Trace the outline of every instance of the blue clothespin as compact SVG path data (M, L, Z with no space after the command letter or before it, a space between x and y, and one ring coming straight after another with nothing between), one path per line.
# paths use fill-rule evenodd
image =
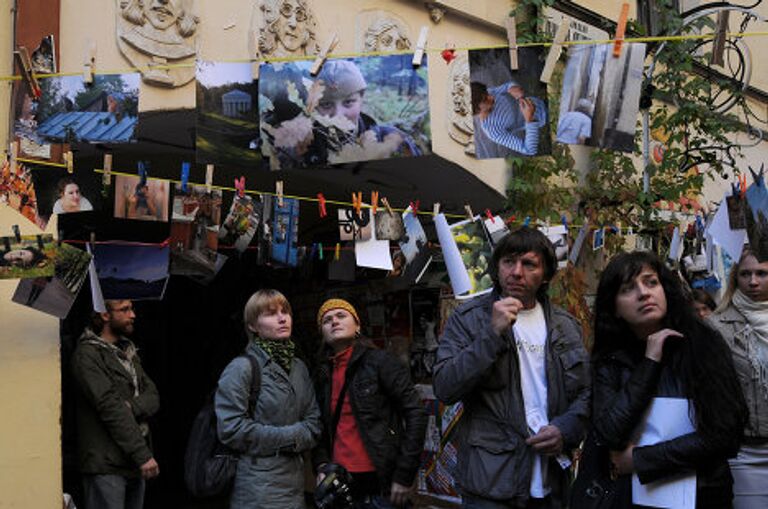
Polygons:
M323 251L323 245L322 243L318 243L318 254L319 260L323 260L324 255Z
M182 192L187 193L189 176L190 170L190 166L191 166L189 162L182 162L181 182L181 186Z
M563 213L561 216L561 222L565 228L566 236L567 236L569 232L568 223L566 216Z
M530 225L531 220L530 216L527 216L524 221L523 226L525 227L529 227Z
M695 223L697 232L701 232L705 229L705 225L703 219L701 215L697 215L696 218Z
M147 179L147 167L149 163L144 163L143 161L139 161L138 164L138 170L140 181L140 186L143 187L146 185Z

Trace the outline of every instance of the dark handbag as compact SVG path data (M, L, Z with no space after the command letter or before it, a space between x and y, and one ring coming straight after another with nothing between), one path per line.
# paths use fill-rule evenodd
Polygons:
M578 464L578 474L571 488L570 509L622 509L631 507L631 491L630 476L623 476L616 479L612 478L610 472L610 461L607 447L599 442L594 431L590 431L585 440L581 457Z

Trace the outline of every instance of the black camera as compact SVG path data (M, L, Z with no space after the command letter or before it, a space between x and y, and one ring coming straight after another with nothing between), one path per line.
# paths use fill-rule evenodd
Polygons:
M319 509L351 509L353 504L351 488L352 478L348 471L341 465L334 463L329 463L320 468L320 473L324 473L325 477L316 488L314 495L316 507Z

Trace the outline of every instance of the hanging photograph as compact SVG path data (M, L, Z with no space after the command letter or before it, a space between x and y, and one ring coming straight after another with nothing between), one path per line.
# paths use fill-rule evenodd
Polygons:
M205 186L187 184L187 191L182 190L182 184L176 183L174 193L170 240L171 252L171 274L194 276L208 276L216 270L219 227L221 220L222 191L217 189L212 189L209 195Z
M260 197L255 197L245 194L242 197L234 196L229 212L221 226L218 234L219 240L219 248L224 247L234 247L237 251L242 253L247 249L254 237L262 220L263 210L263 203Z
M281 207L278 200L274 199L274 211L272 219L273 223L272 229L271 256L272 260L288 266L295 267L298 263L298 236L299 204L298 200L294 199L284 198Z
M400 253L402 254L402 260L393 259L393 264L395 269L401 266L400 275L410 282L417 283L421 278L428 267L432 260L432 253L429 247L428 239L421 223L416 214L413 213L410 206L403 212L402 217L405 228L405 235L399 242Z
M471 104L474 127L475 154L478 159L546 155L551 153L548 101L546 85L539 81L544 63L544 53L542 48L522 48L518 50L519 70L511 71L509 63L509 52L507 48L469 51Z
M88 274L88 270L92 256L86 252L66 244L61 244L57 250L54 261L54 276L21 280L14 293L12 300L17 303L57 317L61 319L66 318Z
M42 93L38 100L22 95L15 105L14 135L21 140L22 153L31 144L41 147L51 144L82 142L121 143L133 141L138 120L139 73L114 75L95 75L93 85L85 85L82 75L53 77L38 79ZM50 158L52 153L49 149L41 149L29 156Z
M251 63L229 63L198 61L196 68L196 104L197 108L196 135L196 161L201 164L231 165L248 168L259 166L263 159L260 150L258 96L258 82L253 80Z
M400 241L405 234L405 227L401 216L392 212L378 210L375 215L375 235L376 239L381 240Z
M148 221L169 222L170 181L152 178L144 178L133 175L115 175L114 180L114 217L118 218Z
M355 240L370 240L373 234L372 230L371 211L369 208L361 208L360 213L353 209L346 209L340 208L338 211L338 219L340 240L344 241Z
M624 45L620 58L613 58L611 45L576 45L569 48L569 58L564 73L556 140L561 143L586 145L627 152L633 151L635 133L638 120L640 96L642 87L646 44L633 43Z
M424 155L431 153L431 134L428 91L427 64L415 70L411 63L412 55L392 55L388 56L345 59L328 59L315 79L310 76L311 60L273 64L265 63L260 67L259 100L262 153L267 157L273 170L325 166L338 163Z
M0 237L0 279L18 279L48 277L53 275L57 248L52 235L28 235L20 236Z
M48 217L42 217L38 214L37 197L32 175L31 167L21 163L17 163L16 170L12 171L10 162L5 160L0 171L0 205L8 206L22 215L43 230L47 227Z
M461 299L467 298L492 291L493 281L490 274L492 263L492 253L493 249L486 235L482 220L479 216L450 225L443 214L439 214L435 219L435 223L439 240L455 297Z
M162 299L169 278L168 271L170 248L165 246L142 245L119 243L98 243L93 246L93 256L100 287L104 299L155 300Z
M552 244L554 248L558 266L558 268L563 268L567 266L569 258L568 232L565 225L555 225L557 226L543 227L538 228L549 240Z
M47 222L52 214L65 214L97 210L101 209L102 201L102 191L101 175L96 173L90 168L76 166L72 174L67 173L64 169L46 166L32 166L32 174L38 207L38 215Z

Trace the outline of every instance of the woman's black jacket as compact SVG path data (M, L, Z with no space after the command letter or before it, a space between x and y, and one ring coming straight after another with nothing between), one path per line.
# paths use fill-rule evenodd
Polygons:
M599 355L594 359L593 398L593 426L598 439L611 450L623 450L635 436L636 429L643 418L646 410L654 397L686 397L686 393L670 362L656 362L639 354L633 357L624 350ZM729 432L724 431L714 436L707 436L697 431L651 446L635 447L633 453L634 470L642 484L653 482L679 473L695 471L697 476L697 507L730 508L732 496L732 479L727 459L736 455L740 445L741 429L734 429Z

